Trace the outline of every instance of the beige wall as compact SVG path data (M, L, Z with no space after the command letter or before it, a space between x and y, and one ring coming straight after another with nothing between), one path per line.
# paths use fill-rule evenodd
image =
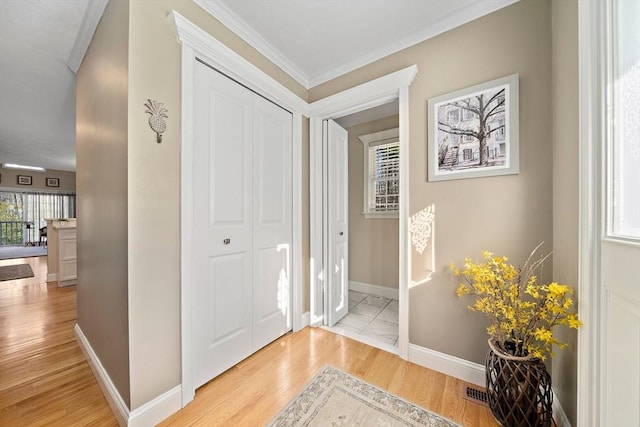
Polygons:
M316 100L415 63L420 70L410 89L410 179L410 215L433 203L436 209L435 274L430 282L410 289L410 342L478 363L483 363L487 348L484 320L480 314L468 312L466 308L469 301L460 300L455 296L456 281L448 269L450 261L460 265L465 257L480 257L482 250L487 249L509 256L514 263L522 262L537 243L545 240L547 250L551 250L552 238L551 162L550 65L550 4L548 0L524 0L383 59L310 90L310 101ZM504 76L520 73L520 171L519 175L426 183L427 100L432 97ZM424 261L414 250L411 263L416 266L424 265ZM416 270L412 275L413 280L423 280L423 272Z
M398 127L399 115L353 126L347 129L349 137L348 157L349 225L349 280L397 289L399 285L398 269L399 255L399 222L397 218L390 219L374 218L366 219L363 214L364 180L364 146L358 136Z
M131 409L136 408L180 383L180 180L181 48L167 18L173 9L212 35L304 99L307 91L193 2L180 0L163 0L149 1L131 0L129 14L129 74L128 183L129 325L131 388ZM143 105L149 97L164 103L168 111L167 129L162 144L155 143L155 135L148 126L148 116Z
M128 0L111 0L100 23L77 75L77 183L78 323L125 402L130 403L127 273L128 258L127 245L127 130Z
M553 235L554 256L553 271L554 280L569 284L576 289L578 285L578 254L579 232L578 228L579 206L578 194L579 164L578 73L578 0L552 0L552 101L553 123ZM565 350L557 351L553 363L552 377L556 396L559 400L572 425L576 425L577 373L577 332L563 327L556 330L560 340L568 342L570 346Z
M8 169L0 167L0 187L5 188L15 188L23 191L44 190L49 191L72 192L76 192L76 173L71 171L66 171L49 169L45 172L29 171L24 170ZM32 177L32 185L21 185L17 184L17 175L26 175ZM59 187L46 187L46 178L59 178Z

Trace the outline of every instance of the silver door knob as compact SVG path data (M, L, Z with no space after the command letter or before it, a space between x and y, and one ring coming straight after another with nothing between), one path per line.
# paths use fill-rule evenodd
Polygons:
M223 244L227 245L230 244L231 241L230 238L226 238L223 240Z

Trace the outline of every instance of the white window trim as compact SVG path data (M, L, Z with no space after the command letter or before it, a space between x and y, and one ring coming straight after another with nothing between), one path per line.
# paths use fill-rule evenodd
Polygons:
M362 213L366 219L370 219L374 218L381 219L390 219L399 218L399 211L393 212L370 212L368 208L369 190L368 182L369 180L369 148L373 146L396 142L399 142L399 128L395 128L369 134L358 136L358 139L362 142L364 147L363 151L364 155L363 180L363 208Z

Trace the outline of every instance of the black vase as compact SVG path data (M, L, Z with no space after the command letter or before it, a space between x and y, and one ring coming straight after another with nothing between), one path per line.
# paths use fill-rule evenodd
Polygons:
M552 420L552 412L553 394L551 386L551 378L541 360L530 357L517 357L502 353L490 339L489 344L490 349L487 354L485 362L488 402L491 410L498 423L505 427L550 427Z

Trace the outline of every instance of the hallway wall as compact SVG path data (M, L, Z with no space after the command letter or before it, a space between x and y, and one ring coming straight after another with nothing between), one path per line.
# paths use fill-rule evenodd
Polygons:
M354 281L362 283L398 289L399 243L399 218L365 218L363 214L364 180L364 146L358 136L398 127L398 115L390 117L357 125L347 128L348 133L349 227L349 281Z

